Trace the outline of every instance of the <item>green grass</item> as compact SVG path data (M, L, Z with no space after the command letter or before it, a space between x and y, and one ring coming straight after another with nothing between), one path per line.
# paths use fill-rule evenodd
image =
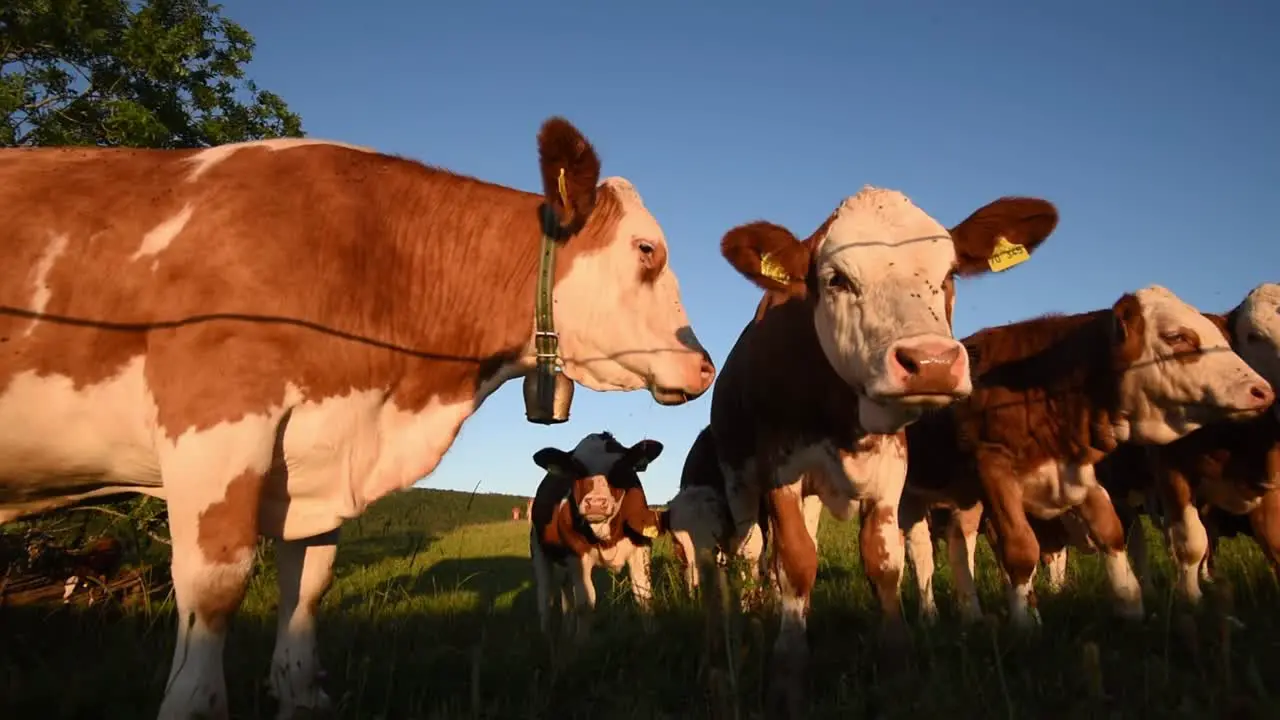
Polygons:
M597 573L600 602L590 644L575 652L554 654L538 632L527 551L527 524L508 519L519 498L415 490L383 500L344 528L335 584L324 604L319 637L329 691L344 718L712 718L707 695L704 623L697 602L682 597L667 541L662 539L654 561L656 615L654 632L646 634L631 604L626 578ZM984 540L979 550L979 588L992 622L963 631L955 620L943 552L934 584L944 617L934 631L917 626L914 582L904 583L904 605L913 626L912 666L906 675L887 676L877 664L874 603L857 558L857 527L823 517L822 559L809 627L811 717L960 718L1280 717L1280 683L1271 661L1280 650L1277 588L1260 554L1248 539L1225 540L1219 565L1232 587L1227 600L1216 596L1194 617L1172 607L1163 544L1148 527L1156 592L1147 598L1148 621L1135 626L1110 618L1103 572L1096 557L1072 554L1067 589L1051 599L1040 585L1043 631L1022 637L1003 622L1003 591ZM172 652L175 620L171 600L140 608L15 607L0 609L0 717L149 718L158 707ZM226 668L234 718L272 717L264 685L274 636L275 571L266 553L227 641ZM735 616L740 717L761 717L766 658L776 623L773 615ZM1099 651L1097 672L1083 660L1090 643ZM1223 604L1245 627L1233 629Z

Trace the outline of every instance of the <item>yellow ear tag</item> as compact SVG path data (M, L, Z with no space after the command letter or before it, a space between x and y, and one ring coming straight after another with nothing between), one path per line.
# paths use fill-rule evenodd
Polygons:
M571 210L567 196L567 187L564 167L559 170L558 185L558 190L561 201L566 213L567 213Z
M646 537L652 539L656 539L659 534L658 528L655 526L647 526L642 530L642 534Z
M784 285L788 284L792 281L789 275L781 265L774 260L768 252L761 255L760 268L760 274L765 277Z
M990 269L995 272L1001 272L1028 260L1029 254L1025 247L1019 244L1009 242L1004 236L1000 236L997 240L994 250L988 261Z

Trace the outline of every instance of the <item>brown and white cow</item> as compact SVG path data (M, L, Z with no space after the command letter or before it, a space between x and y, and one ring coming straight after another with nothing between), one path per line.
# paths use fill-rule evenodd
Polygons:
M589 142L565 119L551 118L539 129L538 144L543 194L523 192L370 150L314 140L280 139L187 150L58 148L0 149L0 409L0 521L109 493L137 491L166 499L172 531L172 570L180 623L161 717L228 716L221 658L227 623L242 599L258 535L279 538L280 626L270 679L282 715L329 704L318 683L314 631L316 607L330 582L338 527L380 497L409 486L434 470L464 422L497 387L533 368L534 304L543 227L555 238L554 314L565 376L595 391L647 389L660 404L681 404L706 392L716 371L689 328L662 229L627 180L599 178L600 161Z
M1097 481L1093 467L1121 444L1156 445L1169 443L1213 421L1250 419L1265 411L1275 397L1271 386L1227 345L1226 339L1209 319L1164 287L1151 286L1120 298L1110 309L1072 315L1052 315L982 330L963 340L974 365L974 392L968 399L927 416L907 428L909 463L904 504L946 503L970 510L981 501L992 523L999 561L1009 582L1009 607L1012 621L1021 627L1034 623L1031 579L1040 557L1033 519L1054 520L1070 510L1077 513L1102 552L1120 614L1136 618L1143 614L1141 591L1125 552L1124 531L1108 493ZM952 573L972 572L972 566L955 563ZM962 607L976 606L976 598L962 598ZM923 576L924 557L912 562ZM951 548L953 558L971 548ZM973 583L957 583L958 589L967 590Z
M1280 561L1280 406L1273 405L1271 411L1249 421L1212 423L1175 442L1160 447L1125 447L1097 466L1098 479L1116 498L1132 496L1136 501L1119 506L1125 526L1134 527L1148 498L1154 501L1148 510L1163 525L1175 567L1175 587L1181 598L1196 604L1201 597L1200 579L1211 577L1210 557L1219 536L1239 534L1253 536L1275 569ZM1253 288L1240 304L1224 315L1208 316L1221 327L1232 348L1274 387L1280 383L1280 284L1264 283ZM1136 566L1145 566L1146 549L1144 544L1130 547ZM1140 536L1131 531L1131 543Z
M638 475L661 454L664 445L652 439L641 440L629 448L621 445L610 433L592 433L583 438L571 452L548 446L533 455L534 462L547 471L534 498L530 544L540 622L543 633L549 633L554 601L558 598L561 612L574 607L573 624L579 642L587 637L589 616L597 600L591 570L600 566L616 573L627 567L635 600L642 610L649 610L651 595L650 563L652 540L666 530L665 512L651 510Z
M862 554L871 575L896 589L903 563L896 511L904 479L905 454L893 436L929 407L943 406L971 391L967 357L951 332L955 276L990 273L999 248L1018 246L1027 254L1039 247L1057 224L1057 212L1049 202L1028 198L1002 198L982 207L950 231L896 191L866 187L844 201L807 240L801 241L784 228L761 220L732 229L722 240L722 253L738 271L767 292L725 361L713 394L708 442L714 446L715 469L691 484L723 485L733 526L727 549L732 554L760 546L753 536L767 515L782 598L782 626L775 645L775 698L797 711L807 658L806 616L817 569L816 546L802 508L805 496L816 496L837 518L846 519L865 503Z

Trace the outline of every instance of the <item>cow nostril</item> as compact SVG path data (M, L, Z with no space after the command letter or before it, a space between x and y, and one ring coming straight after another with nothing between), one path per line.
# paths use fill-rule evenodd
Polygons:
M1262 387L1257 385L1250 387L1250 393L1252 397L1258 400L1265 401L1272 399L1272 394Z
M915 359L904 349L900 348L895 351L894 357L897 363L909 374L917 374L919 370L919 366Z

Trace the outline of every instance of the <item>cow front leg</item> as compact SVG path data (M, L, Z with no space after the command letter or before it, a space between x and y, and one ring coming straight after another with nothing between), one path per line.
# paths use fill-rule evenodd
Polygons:
M592 575L594 561L588 556L571 556L568 561L569 570L573 587L573 600L574 604L573 621L573 637L577 644L584 644L590 634L590 625L596 602L596 591Z
M185 720L198 717L221 719L229 717L223 667L223 650L228 626L242 601L253 566L258 530L258 515L262 487L272 457L275 423L258 417L218 426L203 432L188 432L172 444L161 438L160 464L165 486L171 536L173 585L177 608L178 627L173 659L158 717L162 720Z
M808 675L807 617L811 595L817 573L817 551L806 528L800 482L770 491L768 498L768 513L773 532L773 563L780 590L780 628L774 646L770 677L768 716L772 718L799 718L804 716L805 686Z
M997 545L997 554L1007 582L1009 617L1014 627L1025 630L1038 626L1040 621L1033 584L1034 574L1039 561L1039 542L1027 518L1023 504L1021 488L1012 472L1007 471L1005 459L999 457L979 458L979 467L983 468L982 483Z
M899 523L906 536L906 555L915 577L920 605L919 609L920 619L926 625L935 624L937 617L937 609L933 586L933 577L935 573L932 537L928 520L928 505L923 500L912 495L904 493L899 511Z
M951 520L947 529L947 545L949 565L952 574L961 620L965 623L976 623L983 615L975 583L976 547L982 520L983 506L980 502L969 508L957 508L951 512Z
M1258 506L1249 514L1249 518L1254 537L1269 562L1273 575L1280 576L1280 490L1268 490L1261 498Z
M628 571L632 589L633 596L641 614L642 622L646 631L652 631L653 627L651 614L652 606L651 573L651 551L649 547L639 546L634 548L627 560Z
M1126 550L1126 538L1123 526L1107 491L1098 485L1088 488L1084 501L1076 510L1086 524L1094 542L1104 554L1104 564L1113 596L1116 614L1128 619L1140 619L1144 617L1143 597L1140 584L1130 564Z
M1199 575L1209 547L1209 537L1195 504L1189 483L1180 472L1167 467L1157 474L1161 505L1166 511L1166 535L1175 566L1175 590L1180 597L1193 606L1198 604L1202 597Z
M900 669L904 666L908 644L908 634L902 610L900 590L905 562L905 545L899 522L898 503L865 499L860 504L860 529L859 538L860 552L865 574L877 597L882 617L881 635L883 658L888 668Z
M1059 593L1065 585L1068 565L1068 547L1061 547L1048 552L1042 553L1042 561L1046 567L1047 573L1047 589L1054 594Z
M332 584L339 529L318 536L296 540L277 540L275 544L279 588L278 628L269 681L269 690L279 703L277 717L281 720L327 712L331 709L331 700L322 687L323 674L316 643L316 617L321 600Z

